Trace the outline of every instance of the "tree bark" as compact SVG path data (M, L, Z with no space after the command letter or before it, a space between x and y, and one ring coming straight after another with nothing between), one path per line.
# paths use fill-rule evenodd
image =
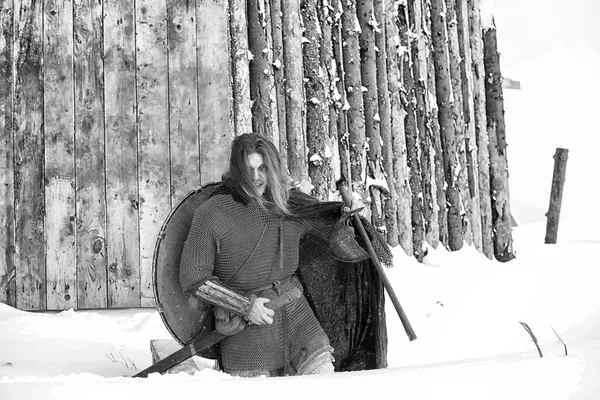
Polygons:
M252 131L272 140L273 122L271 104L271 88L273 85L273 76L270 46L268 42L266 26L265 4L264 0L248 0L248 42L250 51L252 55L252 59L249 66L250 70L250 100L249 105L252 104Z
M467 159L465 149L465 134L464 111L462 91L461 64L461 58L458 31L458 25L456 7L456 0L445 0L446 6L446 27L448 35L449 65L450 79L451 83L453 100L451 106L455 129L457 160L456 170L457 172L457 182L460 199L460 218L465 242L470 245L473 244L471 223L472 217L472 204L468 184Z
M433 217L437 219L437 239L433 238L431 244L435 249L440 241L444 247L448 248L448 227L445 186L444 167L440 131L440 127L438 119L438 109L436 100L435 71L432 54L433 48L431 41L431 21L430 2L427 0L422 0L422 6L424 21L423 25L424 37L429 39L425 46L425 51L427 78L427 95L425 96L426 118L427 123L428 139L433 149L430 162L432 170L431 185L434 199L436 204L433 208Z
M397 197L395 187L395 178L393 168L393 154L391 120L389 86L387 67L386 34L386 21L384 11L384 0L374 0L374 10L375 20L378 24L379 29L375 30L375 44L378 49L376 59L378 94L378 104L380 120L380 132L382 144L382 157L383 173L386 180L388 191L383 199L387 242L390 246L394 246L398 245L397 203Z
M337 120L336 124L337 132L337 140L339 152L340 164L340 174L349 179L352 175L351 168L347 114L346 114L350 104L347 102L343 51L344 41L342 34L343 25L341 16L343 12L341 0L333 0L334 18L332 32L333 53L335 60L335 65L338 72L334 87L332 87L334 94L332 98L337 114Z
M284 59L283 54L283 36L282 21L281 0L270 0L271 29L273 56L273 74L274 82L275 111L272 118L277 118L277 125L273 132L274 141L279 149L281 158L286 170L287 168L287 140L286 131L287 133L285 102L285 90L283 64Z
M327 151L328 147L328 129L329 125L327 121L328 103L326 96L327 87L324 83L324 72L321 68L320 55L322 37L320 23L317 13L317 0L302 0L301 9L305 30L304 36L306 40L303 46L303 57L306 103L306 137L308 148L308 170L312 185L312 195L322 200L327 200L329 192L329 177L331 173L331 153Z
M365 191L366 177L366 148L364 103L363 99L360 60L359 40L360 26L356 14L356 0L342 1L342 37L343 61L345 76L345 89L347 102L344 107L346 111L349 140L350 166L351 177L350 179L352 192L358 194L365 203L369 195Z
M483 46L480 9L479 10L480 0L468 0L469 28L470 44L472 57L474 122L478 152L479 180L479 190L481 213L482 239L483 252L488 258L492 259L494 255L492 224L492 215L490 193L490 167L486 111L485 84L485 74L483 58Z
M487 125L489 136L491 186L492 209L494 240L494 255L498 261L508 261L514 258L512 239L511 212L509 191L508 168L506 145L502 80L498 51L495 24L490 25L484 29L484 57L486 78L485 83Z
M411 192L411 214L413 249L413 254L419 262L423 260L424 254L423 244L424 240L423 206L422 202L423 196L423 191L421 179L421 168L418 151L419 141L418 133L416 123L416 111L415 107L416 103L415 86L414 78L412 74L409 36L408 13L407 7L401 3L398 11L400 35L400 44L405 49L402 57L402 80L405 90L402 94L402 100L404 108L406 112L405 123L405 131L407 154L407 158L409 170L409 180Z
M460 63L463 101L463 111L465 127L465 144L467 167L467 175L469 190L469 195L471 206L471 227L473 244L479 252L483 252L481 211L479 191L479 168L477 142L475 131L475 127L473 101L473 72L471 68L472 62L469 34L469 28L468 7L467 0L457 0L456 4L458 27L459 46L461 61Z
M416 127L419 140L419 158L421 166L421 183L423 194L423 218L425 230L425 238L429 245L436 248L439 238L436 205L434 201L435 187L432 160L432 142L427 128L428 118L426 107L427 95L427 55L424 41L422 5L420 0L409 0L407 4L410 23L414 30L409 38L410 48L412 59L412 70L415 87L416 109Z
M309 180L306 152L306 143L304 133L304 122L303 116L304 110L302 54L302 32L300 22L300 6L298 0L282 0L282 26L284 53L284 68L286 101L286 119L288 150L287 155L289 172L294 185L307 194L311 192L311 184Z
M452 102L452 88L450 78L448 59L449 55L446 43L447 39L444 4L443 0L431 0L431 19L432 41L434 50L433 57L436 78L435 80L439 120L441 133L445 180L447 185L446 190L446 198L448 206L448 245L451 250L458 250L462 247L464 239L460 205L460 191L458 179L459 173L456 133L456 127L453 119Z
M392 151L392 175L395 181L390 191L394 191L397 197L396 204L397 210L396 214L398 225L398 242L407 255L413 255L413 236L411 220L411 193L410 193L405 124L407 114L403 107L401 95L404 89L402 85L403 77L400 73L401 61L399 56L400 46L400 33L397 25L398 13L398 6L393 2L387 1L385 5L385 24L387 61L388 89L390 100L390 116Z
M328 179L329 185L329 200L336 198L335 194L336 190L336 182L341 177L340 172L341 165L340 158L340 151L338 143L338 114L341 113L341 104L339 101L340 94L336 85L339 80L336 62L334 58L334 37L333 33L334 15L332 14L333 8L329 6L328 0L318 0L317 7L317 12L320 23L322 35L322 44L320 48L320 65L325 93L326 103L323 107L325 121L328 127L328 137L326 143L325 154L329 160L330 166Z
M562 198L563 188L565 180L568 155L568 149L561 148L557 148L554 157L554 168L551 189L550 201L548 210L546 214L547 220L545 240L545 244L556 244L557 240Z
M250 107L250 88L249 65L248 53L249 45L249 28L247 20L247 14L246 0L229 0L229 20L231 44L232 75L233 81L232 87L233 91L233 106L234 128L237 135L251 131L253 127L252 113ZM253 0L249 0L249 11L253 4ZM250 19L250 11L248 13L248 19Z
M371 212L373 216L372 221L377 231L385 231L381 196L385 190L381 190L382 186L377 182L384 181L382 161L382 151L380 129L380 121L378 100L375 40L375 29L379 29L378 24L374 16L373 0L357 0L357 13L360 26L359 42L361 65L361 75L365 121L365 132L368 143L368 176L375 180L373 188L368 188L371 196Z

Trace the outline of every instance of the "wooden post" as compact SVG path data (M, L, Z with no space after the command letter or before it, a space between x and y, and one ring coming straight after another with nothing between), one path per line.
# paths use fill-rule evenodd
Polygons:
M555 244L557 240L557 236L562 199L563 188L565 179L568 156L568 149L557 148L554 157L554 168L549 206L549 208L546 214L547 219L547 223L545 241L546 244Z

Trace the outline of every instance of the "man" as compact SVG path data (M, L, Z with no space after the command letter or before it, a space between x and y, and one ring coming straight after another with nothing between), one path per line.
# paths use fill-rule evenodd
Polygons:
M281 309L275 311L267 307L270 300L291 293L297 293L303 288L295 273L298 267L300 238L306 234L314 234L325 238L335 221L320 218L300 217L296 205L308 196L289 190L289 180L283 168L277 149L270 141L256 134L244 134L235 138L232 144L229 171L224 175L222 188L197 208L182 254L180 266L180 280L183 290L214 304L210 290L225 291L232 289L252 299L241 317L239 304L223 304L215 306L216 330L230 335L221 342L221 359L224 370L230 374L242 376L267 376L312 374L333 372L333 348L305 298L301 296ZM340 210L341 204L329 203Z

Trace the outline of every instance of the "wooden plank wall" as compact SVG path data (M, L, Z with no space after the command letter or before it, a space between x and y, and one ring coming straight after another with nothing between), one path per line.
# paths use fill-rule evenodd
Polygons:
M102 0L0 0L0 223L5 231L0 236L0 301L24 310L155 307L152 283L152 258L158 232L173 206L191 190L203 184L218 180L227 167L229 142L236 135L233 131L229 37L229 13L227 2L211 0ZM199 21L197 16L213 15Z

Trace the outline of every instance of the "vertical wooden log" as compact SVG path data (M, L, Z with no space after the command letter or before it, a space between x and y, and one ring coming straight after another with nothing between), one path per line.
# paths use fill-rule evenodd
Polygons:
M77 303L79 308L103 308L107 306L107 268L105 234L106 216L104 118L103 112L104 94L102 49L103 39L102 4L92 0L75 0L73 13L74 21L74 70L75 92L75 133L77 232L77 266L78 298Z
M490 192L490 167L486 111L485 84L485 76L482 32L480 10L480 0L468 0L468 6L470 46L472 55L474 121L478 154L479 178L479 190L481 214L482 238L483 253L491 260L494 256L492 221L492 214Z
M470 45L469 30L468 3L467 0L457 0L456 4L458 27L458 33L460 57L460 64L462 88L463 106L463 111L465 127L465 147L467 167L467 177L469 190L468 194L470 199L471 209L471 227L473 244L479 252L483 252L481 211L479 191L479 172L478 151L475 130L475 125L473 101L473 72L471 66L473 62Z
M2 202L0 209L0 225L5 233L0 236L0 302L16 307L16 294L14 254L15 239L14 202L14 158L13 143L14 139L13 126L13 105L14 85L13 78L14 44L13 25L14 6L12 0L8 0L0 3L0 93L4 94L0 98L0 198Z
M197 50L199 110L201 184L220 180L222 174L227 170L229 163L229 151L230 143L234 136L232 109L231 65L229 45L228 25L228 11L227 2L212 0L197 0Z
M411 215L411 198L409 180L405 126L405 119L407 114L402 105L401 97L403 77L400 73L401 64L399 54L401 50L400 35L397 24L398 14L398 6L393 2L385 2L385 17L386 47L387 58L388 90L390 98L390 115L392 150L392 174L395 180L394 190L397 196L397 205L398 242L407 255L413 255Z
M332 34L333 56L335 60L335 66L337 70L337 75L332 82L333 99L337 116L336 126L337 134L337 143L339 152L340 166L340 174L348 178L352 177L351 168L348 125L346 112L350 108L347 102L344 63L343 48L345 43L342 34L342 14L343 12L341 0L332 0L333 19Z
M328 90L325 70L321 68L322 29L317 12L317 0L303 0L301 4L301 11L305 29L305 42L303 46L303 59L305 86L306 108L306 137L308 149L308 171L312 186L311 194L322 200L328 200L331 189L331 163L332 153L329 144L329 131L328 115L329 107L327 95Z
M323 106L324 116L328 134L325 145L324 155L328 158L330 166L328 173L328 200L334 200L336 189L335 185L341 176L340 170L341 166L340 152L338 141L338 115L341 111L340 95L337 86L337 81L339 81L337 66L334 56L334 37L333 33L334 17L334 6L329 4L329 0L318 0L317 5L317 12L321 28L322 38L322 42L319 55L321 74L324 86L324 93L327 104Z
M273 132L274 142L278 147L280 151L280 155L286 169L287 169L287 134L285 100L284 69L283 46L282 14L281 7L281 0L273 0L269 2L270 6L271 26L273 58L273 73L274 87L272 92L275 98L274 104L275 108L274 112L272 111L273 118L277 117L277 128Z
M252 128L252 119L250 93L249 56L248 50L249 48L247 14L246 0L229 0L229 20L231 43L233 106L234 129L237 135L244 133L251 132Z
M459 200L460 216L463 236L466 243L470 245L473 243L471 222L472 218L472 203L468 183L467 160L465 145L465 134L464 111L462 91L461 62L461 58L458 33L458 25L456 7L456 0L445 0L446 6L446 27L448 38L449 65L450 81L452 88L452 117L454 121L456 146L456 161L457 183L459 194Z
M248 0L248 45L253 58L250 62L250 87L249 94L252 107L252 131L268 138L272 138L273 122L271 103L271 89L273 85L273 70L270 45L267 34L268 16L265 9L266 5L266 0Z
M104 14L105 108L106 180L107 218L106 234L108 273L108 307L140 307L140 256L138 178L138 146L136 126L136 80L134 3L117 0L104 0L103 5ZM185 172L191 174L192 165L187 165Z
M44 184L43 167L44 163L43 122L42 27L42 2L31 0L14 0L15 56L14 122L15 144L14 148L15 222L15 261L17 295L16 306L24 310L46 310L46 282L44 232Z
M171 175L171 205L173 206L191 190L200 185L200 167L198 145L199 141L198 120L198 110L196 60L196 10L195 1L183 0L167 0L168 64L169 84L169 124ZM242 125L245 117L248 127L250 122L249 116L240 115L240 121ZM240 81L240 91L244 90ZM246 115L250 113L248 106Z
M393 168L393 155L390 100L387 66L386 31L386 18L384 12L384 0L375 0L373 5L374 9L374 16L379 28L375 30L375 45L378 50L376 56L378 104L380 123L380 131L382 146L382 160L383 172L387 185L388 191L384 199L384 210L386 229L386 237L387 243L391 246L398 246L397 200L397 196L395 188L395 178Z
M47 310L63 310L77 307L76 284L75 192L74 147L74 99L73 76L73 5L71 1L62 1L50 0L45 2L43 26L44 32L44 109L45 157L45 209L46 213L45 234L46 256Z
M556 244L557 240L560 215L562 200L562 196L566 173L566 169L568 158L568 149L561 148L557 148L554 157L554 166L549 205L548 210L546 214L547 220L545 240L545 244Z
M432 40L434 51L433 56L435 72L436 97L438 108L438 114L442 143L445 179L447 185L446 190L446 198L448 206L448 230L449 248L454 251L462 247L464 238L461 213L460 192L458 176L459 176L458 147L456 135L456 126L453 119L453 94L449 71L446 24L444 5L444 0L431 0L431 20Z
M138 123L140 223L140 273L141 307L155 306L152 284L152 260L155 241L161 226L170 210L169 143L169 122L167 68L167 48L166 5L147 0L137 0L136 5L137 63ZM214 101L217 97L206 97Z
M494 255L498 261L508 261L514 258L512 242L512 234L507 155L506 150L507 145L506 140L502 80L495 26L492 20L492 24L484 29L484 61L486 77L485 83L487 127L489 137L491 194L494 241Z
M352 191L357 194L366 202L368 195L365 189L366 181L366 146L364 104L362 89L361 64L359 41L359 36L361 29L356 12L356 0L341 1L342 7L342 36L341 41L345 81L346 103L345 105L349 138L350 169L351 175L349 180L352 185Z
M360 27L359 40L361 75L365 122L365 133L367 138L368 148L367 174L376 182L381 181L385 182L383 174L379 108L378 101L375 38L375 30L380 28L374 17L374 11L373 0L357 0L357 14ZM372 188L368 188L371 195L371 212L373 216L372 221L377 230L384 231L382 206L380 185L376 185Z
M402 100L404 109L406 113L405 118L405 131L407 155L407 162L409 170L409 181L411 192L411 214L413 249L413 254L418 261L422 261L425 254L423 246L424 239L423 204L423 191L421 179L421 168L419 156L419 141L416 116L416 104L415 83L411 66L411 58L409 38L410 33L409 28L408 10L406 4L401 4L398 11L400 36L400 44L405 52L401 55L402 69L402 80L405 90L402 94Z
M416 125L419 147L419 160L421 167L421 182L423 197L422 201L423 205L422 210L426 242L435 249L439 240L438 224L436 206L434 199L436 188L433 171L432 141L428 129L429 117L426 105L428 100L427 83L427 52L424 39L426 35L423 28L423 16L421 0L409 0L407 5L409 24L413 29L409 36L412 70L416 103Z
M302 52L302 30L300 20L300 7L299 0L282 0L282 10L283 16L282 21L283 37L286 104L287 150L288 167L293 184L305 193L309 193L311 189L311 184L309 180L305 138L304 133L304 110Z
M434 50L431 41L431 5L429 0L422 0L422 6L424 22L422 26L424 31L424 37L429 38L425 44L425 48L427 76L427 95L425 98L426 116L428 135L428 139L433 151L430 156L431 176L431 188L436 204L433 208L433 217L437 219L438 231L438 240L433 239L431 244L435 249L440 241L444 247L448 248L448 225L445 187L446 187L440 130L438 115L437 99L435 83L435 69L432 54Z

